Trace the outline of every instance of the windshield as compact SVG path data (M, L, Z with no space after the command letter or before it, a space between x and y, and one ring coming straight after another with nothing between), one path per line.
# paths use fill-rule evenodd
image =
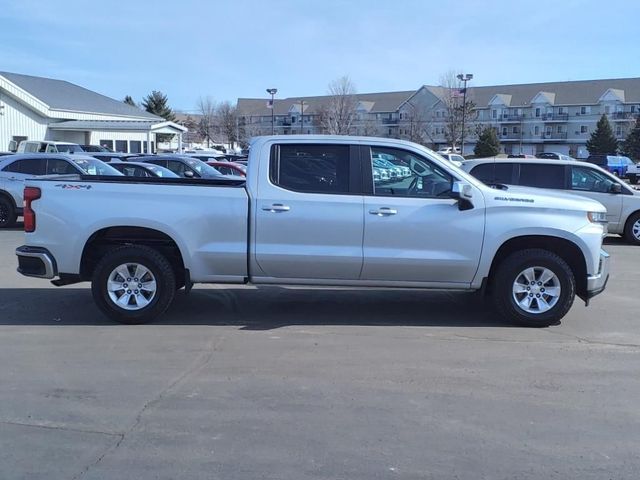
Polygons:
M124 175L114 168L107 164L101 161L96 159L77 158L73 159L74 163L82 169L86 174L91 175L96 175L119 176Z
M202 176L220 176L221 174L216 170L202 161L198 159L189 159L185 161L192 169Z
M170 170L161 166L153 164L144 165L147 169L152 171L155 175L159 177L170 178L180 178L179 176Z
M69 153L84 152L80 146L75 144L57 144L56 147L59 153Z

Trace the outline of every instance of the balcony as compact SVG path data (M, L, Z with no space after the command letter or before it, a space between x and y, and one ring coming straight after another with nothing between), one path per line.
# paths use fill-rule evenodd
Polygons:
M611 118L614 120L618 121L623 120L635 120L638 115L638 113L632 112L615 112L611 114Z
M511 114L504 114L506 115L501 115L499 116L499 120L501 123L505 123L520 122L525 119L525 115Z
M498 137L502 140L511 140L518 141L522 138L522 134L520 133L515 133L510 132L506 133L500 133Z
M566 140L567 136L567 132L544 132L542 135L542 139L545 140Z
M568 113L546 113L541 116L542 120L546 122L564 121L568 121L569 116Z
M383 126L386 125L397 125L399 121L398 118L384 118L380 119L380 121Z

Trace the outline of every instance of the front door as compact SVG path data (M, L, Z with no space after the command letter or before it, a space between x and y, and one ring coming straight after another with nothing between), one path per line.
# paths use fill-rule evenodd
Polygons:
M270 155L269 172L260 172L257 200L254 204L256 222L255 226L254 251L258 270L254 276L282 279L293 279L358 280L362 266L363 212L363 200L359 184L360 175L358 159L350 153L356 148L346 144L327 145L297 144L283 143L272 147Z
M456 200L450 197L454 176L435 162L419 154L407 150L378 147L365 147L364 153L367 167L372 168L371 159L384 158L397 166L396 176L383 175L379 167L373 166L373 190L365 198L364 263L361 279L367 281L392 281L404 283L418 282L423 283L468 285L475 276L481 252L484 233L484 201L480 192L474 188L473 209L459 210Z
M607 218L611 232L617 232L624 226L620 226L623 201L623 193L611 193L612 184L620 182L611 178L606 174L596 169L589 166L572 166L571 183L571 187L572 191L586 197L592 198L604 205L607 211Z

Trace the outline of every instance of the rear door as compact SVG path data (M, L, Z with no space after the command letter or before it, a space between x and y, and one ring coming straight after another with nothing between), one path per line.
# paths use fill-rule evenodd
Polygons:
M255 232L254 245L256 263L260 271L254 276L280 279L339 280L358 280L362 266L363 216L363 199L360 189L360 168L356 147L345 144L292 144L282 143L271 147L268 172L259 172L262 179L258 189L255 217Z
M369 192L365 195L364 216L364 261L361 279L367 281L384 281L404 283L455 284L468 285L475 276L479 262L484 234L485 211L483 196L474 186L474 208L462 211L458 209L457 201L450 197L454 176L430 159L409 150L372 146L362 148L364 170L369 175L363 177L364 188ZM410 175L388 181L371 179L372 159L381 154L393 156L395 164L408 165L411 171Z
M22 208L23 201L24 179L30 178L46 174L46 165L47 159L43 156L32 158L25 158L16 161L6 166L3 170L3 176L5 180L5 188L12 196L18 208Z

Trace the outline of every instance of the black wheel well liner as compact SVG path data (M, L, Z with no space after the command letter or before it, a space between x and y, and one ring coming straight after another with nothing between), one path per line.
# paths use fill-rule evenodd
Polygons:
M13 206L14 209L17 209L18 207L12 195L9 193L3 190L0 190L0 197L6 198Z
M178 282L184 282L186 274L183 258L179 248L175 241L168 235L152 228L131 226L116 226L105 228L97 231L90 236L83 249L80 266L81 279L88 280L92 278L95 267L102 256L115 246L128 245L144 245L155 249L164 255L171 264Z
M580 248L574 243L569 240L557 237L542 235L529 235L512 238L503 243L497 251L492 262L488 277L488 284L490 287L495 274L495 270L510 254L520 250L536 248L547 250L560 256L569 266L574 274L576 285L576 292L581 298L586 294L587 284L587 270L585 257Z

